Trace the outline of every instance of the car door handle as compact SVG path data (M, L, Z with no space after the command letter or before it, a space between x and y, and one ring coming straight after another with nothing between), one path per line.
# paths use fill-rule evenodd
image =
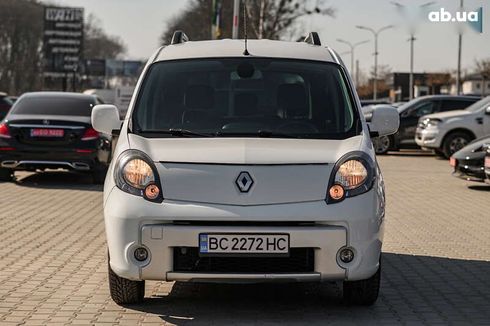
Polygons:
M483 118L481 117L479 117L475 119L478 124L483 124Z

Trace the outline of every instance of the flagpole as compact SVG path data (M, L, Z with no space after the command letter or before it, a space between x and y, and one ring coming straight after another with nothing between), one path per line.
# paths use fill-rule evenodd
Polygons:
M240 0L234 0L233 15L233 19L232 38L234 39L238 39L239 23L239 14L240 4Z

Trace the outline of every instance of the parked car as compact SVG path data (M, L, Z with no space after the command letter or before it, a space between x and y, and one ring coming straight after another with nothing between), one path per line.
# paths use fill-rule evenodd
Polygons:
M489 143L485 145L486 153L484 163L486 178L486 182L489 183L490 183L490 143Z
M374 139L376 150L376 154L381 155L391 150L395 151L404 148L418 148L415 142L415 133L418 121L420 117L430 113L447 111L465 108L473 103L477 102L481 98L462 96L433 95L420 97L400 105L397 102L396 107L400 115L400 127L397 133L393 135L381 137ZM377 105L374 105L363 108L363 112L367 118L366 114L376 109Z
M75 93L41 92L35 92L22 95L0 125L0 181L10 181L15 171L23 170L32 171L54 168L60 168L92 174L95 183L102 183L111 157L111 136L99 133L92 128L90 119L92 108L98 103L95 97Z
M176 32L170 45L160 49L151 57L141 77L122 127L117 108L113 105L96 106L92 113L92 123L98 132L109 133L116 129L120 136L104 187L105 208L104 213L109 253L109 282L111 297L118 304L140 302L144 295L145 280L208 282L312 282L343 281L343 296L348 303L373 304L378 296L385 201L383 180L370 139L370 134L386 135L395 132L398 126L398 115L395 109L386 108L375 110L369 126L360 117L360 105L347 69L333 49L321 45L317 33L311 33L304 43L249 39L247 51L242 40L225 40L188 42L182 32Z
M490 143L490 135L473 141L463 148L452 155L450 159L450 164L454 169L453 175L460 178L470 181L484 182L486 177L485 178L484 164L486 149L485 145Z
M11 100L7 95L6 93L1 93L0 91L0 121L4 119L10 109L12 105L12 101Z
M427 150L434 150L437 154L448 158L453 154L465 146L474 139L482 137L486 135L490 135L490 95L464 110L460 110L448 112L432 114L425 116L420 120L418 125L415 139L418 145Z
M400 117L400 126L398 132L379 141L385 144L384 151L377 154L381 154L390 150L398 150L404 148L418 148L414 138L419 118L425 115L437 112L442 112L460 109L463 109L478 101L480 98L476 97L441 95L432 95L419 97L402 105L397 107Z

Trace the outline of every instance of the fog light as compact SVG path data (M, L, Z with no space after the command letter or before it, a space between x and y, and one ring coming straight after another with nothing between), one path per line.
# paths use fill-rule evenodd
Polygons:
M351 249L347 248L343 248L339 253L339 256L340 260L344 263L350 263L354 258L354 253Z
M334 184L329 190L329 194L331 198L335 200L339 200L343 198L345 194L344 188L340 185L338 184Z
M145 197L148 199L152 200L156 199L159 195L160 194L160 190L156 184L150 184L145 188L144 193Z
M148 257L148 253L147 249L146 249L142 247L138 247L140 248L136 248L134 252L134 256L136 260L142 262L140 261L145 261Z

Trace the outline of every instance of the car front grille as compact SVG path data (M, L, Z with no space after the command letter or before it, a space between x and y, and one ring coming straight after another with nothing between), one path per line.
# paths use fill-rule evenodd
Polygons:
M208 257L210 256L200 257L197 247L176 247L173 254L174 258L173 269L176 272L232 273L305 273L314 271L314 248L291 248L289 257L262 257L258 256L254 257L247 256L239 257L220 256Z

